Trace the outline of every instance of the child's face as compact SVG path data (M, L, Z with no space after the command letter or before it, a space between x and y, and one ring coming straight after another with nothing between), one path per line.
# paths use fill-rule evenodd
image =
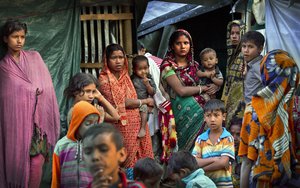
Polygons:
M179 36L177 40L173 43L172 48L173 50L176 55L176 56L183 57L187 56L188 52L189 54L190 48L190 43L189 38L184 35L180 35L182 36Z
M149 67L147 61L142 61L138 62L134 68L133 72L139 77L142 78L148 77L147 76L149 73Z
M90 84L84 87L82 92L81 92L76 95L75 96L75 103L81 101L86 101L90 103L94 100L94 95L96 92L96 85L94 84Z
M240 41L240 27L236 25L234 26L232 26L230 34L230 39L233 45L238 45Z
M20 51L23 47L25 43L25 31L23 30L19 30L21 31L16 31L12 33L7 37L4 37L4 42L7 43L8 49L14 52L16 52Z
M120 50L115 50L117 51L113 51L109 58L108 65L109 68L112 73L119 73L123 70L125 61L125 54Z
M254 42L252 41L246 41L248 42L243 42L242 45L242 52L244 56L244 60L248 63L249 62L258 56L259 56L262 50L262 47L260 47L256 46Z
M78 129L78 132L77 133L79 138L81 138L88 129L99 122L99 115L95 114L92 114L88 115L80 125Z
M218 60L215 53L211 52L210 52L203 54L203 57L201 58L201 62L204 68L209 69L214 69L216 65L218 62Z
M91 136L84 139L83 143L83 147L84 159L90 171L95 178L95 175L100 177L104 176L108 176L112 178L111 183L117 182L119 178L118 174L119 170L119 164L125 161L126 157L126 153L124 147L119 150L117 150L115 143L112 139L111 133L104 133L100 134L93 138Z
M236 148L237 147L239 146L240 138L241 125L239 125L233 124L232 126L231 124L230 131L230 132L234 138L234 142Z
M217 130L222 129L222 124L224 120L225 122L226 113L221 112L223 111L217 110L212 110L214 111L209 111L205 112L204 117L205 115L205 121L210 129L213 130Z

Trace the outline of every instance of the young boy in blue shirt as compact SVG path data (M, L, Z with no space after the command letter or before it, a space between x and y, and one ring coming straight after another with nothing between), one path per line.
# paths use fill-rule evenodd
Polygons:
M217 99L212 99L206 103L204 107L204 118L209 128L206 132L202 133L196 140L194 149L193 149L192 153L196 158L198 164L200 168L204 170L206 175L215 183L217 187L233 187L231 173L231 161L235 160L234 143L234 139L230 133L222 126L226 116L224 102Z

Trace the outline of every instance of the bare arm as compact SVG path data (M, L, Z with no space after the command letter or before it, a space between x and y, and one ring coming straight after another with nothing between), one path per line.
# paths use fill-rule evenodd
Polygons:
M242 64L241 63L239 68L242 73L243 77L244 76L246 75L248 70L247 69L247 63L245 60Z
M129 109L138 108L141 106L139 105L147 104L145 105L153 107L154 105L154 100L152 98L148 98L146 99L126 99L125 102L125 107Z
M97 93L95 94L95 98L100 102L103 107L105 111L105 113L104 120L108 122L115 122L119 121L120 117L120 116L117 111L110 103L110 102L107 101L101 93L97 90Z
M163 96L166 100L170 100L170 98L168 94L164 89L161 83L159 85L159 89L161 92Z
M206 89L207 94L211 95L216 93L220 88L220 87L215 84L208 84L207 87L207 91Z
M214 77L211 78L212 82L216 85L218 86L222 86L223 84L223 79L218 78L214 76Z
M219 159L208 165L203 167L203 169L205 172L209 171L213 171L223 169L225 169L229 167L229 157L227 156L221 156Z
M167 82L174 91L181 97L191 96L197 94L199 94L200 89L199 86L183 86L180 81L175 74L170 76L169 75L166 79ZM202 88L202 91L205 91L205 88Z
M207 73L200 70L199 69L196 73L198 77L202 78L203 77L207 77Z
M153 96L155 94L155 90L151 85L149 80L146 76L143 80L144 85L146 86L147 92L150 96Z

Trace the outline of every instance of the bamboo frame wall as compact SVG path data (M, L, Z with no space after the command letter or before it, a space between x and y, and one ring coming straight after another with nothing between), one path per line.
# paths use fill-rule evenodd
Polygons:
M106 46L112 43L117 43L124 47L125 52L128 54L132 54L132 28L133 14L130 5L116 5L108 6L95 5L91 6L81 6L81 14L80 18L81 22L81 62L80 67L82 72L87 72L91 73L95 76L98 77L102 67L103 66L102 59L103 52Z

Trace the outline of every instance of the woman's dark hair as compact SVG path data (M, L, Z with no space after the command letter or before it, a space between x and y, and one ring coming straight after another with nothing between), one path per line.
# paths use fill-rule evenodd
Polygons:
M3 28L2 35L3 36L7 37L13 33L13 32L18 31L24 30L25 34L27 34L27 26L26 24L21 22L17 20L9 20L4 24Z
M97 89L98 87L99 89L99 83L98 81L92 74L88 73L77 73L70 79L69 84L65 89L64 91L64 95L68 98L70 98L75 97L75 96L83 91L83 88L91 84L95 84Z
M147 57L143 55L138 55L136 56L132 59L132 67L133 69L136 68L137 64L143 61L146 61L148 65L149 68L149 63Z
M158 183L159 182L163 173L163 170L161 166L153 159L146 157L148 158L143 158L138 160L135 164L133 174L134 172L134 178L139 181L143 181L152 178L157 178Z
M3 41L3 37L7 37L13 33L13 32L18 31L24 30L25 34L27 33L27 26L26 24L21 22L17 20L7 20L6 22L1 29L0 38L1 36L0 43L0 51L2 47L5 50L7 47L7 43ZM3 58L1 57L5 54L0 53L0 58Z
M178 38L183 35L187 37L188 38L190 43L192 43L190 36L188 34L181 30L175 30L177 31L173 32L169 40L169 47L171 47Z
M225 107L225 106L224 102L218 99L212 99L208 101L205 105L203 109L204 109L204 112L210 112L215 110L219 110L223 113L224 113L226 112Z
M190 152L186 151L180 151L178 152L174 152L170 158L168 162L168 166L167 168L168 174L175 173L179 173L181 169L187 168L188 169L192 172L197 169L199 168L197 162L195 158Z
M237 125L241 127L242 125L242 118L234 117L229 123L229 128L228 126L229 131L230 129L233 125Z
M126 55L122 46L118 44L111 44L107 46L105 50L105 53L107 62L109 62L109 59L111 55L114 51L118 51L119 50L123 52L124 56Z
M112 139L111 139L115 145L117 149L118 150L119 150L124 147L124 144L123 137L119 130L114 127L114 125L107 123L101 123L93 126L88 129L83 136L83 140L87 138L88 137L92 137L92 139L93 139L99 135L104 134L110 134Z

